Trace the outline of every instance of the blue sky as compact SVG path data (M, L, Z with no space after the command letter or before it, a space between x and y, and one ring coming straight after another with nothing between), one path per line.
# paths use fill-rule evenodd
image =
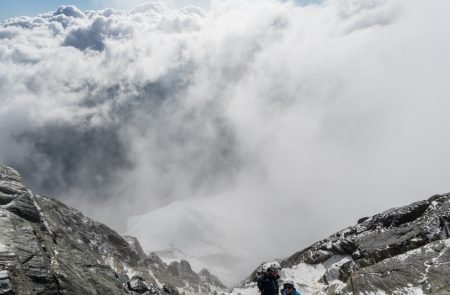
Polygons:
M96 9L100 9L108 7L119 8L125 8L126 6L133 5L140 2L146 2L149 0L130 0L126 1L116 0L81 0L75 1L65 0L16 0L12 1L6 0L0 0L0 20L12 17L25 15L29 16L33 16L41 13L55 10L59 5L74 5L83 10ZM209 0L164 0L161 2L175 2L181 4L193 4L201 6ZM320 0L295 0L301 4L317 2Z
M32 16L41 13L50 11L55 10L58 6L66 4L73 4L83 10L87 9L91 9L100 8L99 2L90 0L69 1L55 0L16 0L12 1L6 0L0 0L0 19L2 20L6 18L17 16L25 15Z

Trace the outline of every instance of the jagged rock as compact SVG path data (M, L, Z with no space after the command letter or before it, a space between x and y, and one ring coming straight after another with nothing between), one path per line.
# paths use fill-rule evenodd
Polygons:
M175 295L179 295L179 293L177 289L171 286L165 285L163 287L164 292L166 292L168 294Z
M358 219L357 223L359 224L369 219L369 217L363 217L359 219Z
M36 223L40 222L40 215L33 201L30 197L28 193L18 196L8 204L4 206L7 210L23 218L28 221Z
M350 277L354 271L355 269L355 262L353 261L348 261L341 266L339 270L339 275L338 279L343 282L346 282Z
M222 284L222 283L215 275L211 274L208 270L204 268L198 274L200 278L200 281L203 283L209 284L221 287L222 288L226 288L226 286Z
M426 292L434 294L450 294L450 267L449 263L450 259L450 241L437 241L394 257L386 259L376 264L364 268L357 271L352 275L352 284L342 291L351 291L356 294L371 293L384 293L388 294L401 293L407 286L411 286L411 291L414 293Z
M146 292L150 290L149 289L145 282L145 280L141 277L137 276L133 276L131 280L127 282L127 287L128 285L129 290L134 291L141 294Z
M180 262L176 262L176 261L172 262L168 267L168 269L171 273L173 275L181 279L184 279L188 281L197 284L201 283L200 282L200 278L198 274L193 271L189 263L185 260L181 260Z
M162 267L162 266L166 265L165 264L162 260L156 253L152 252L147 256L146 261L147 263Z
M324 294L441 294L450 294L450 218L450 194L433 195L427 200L414 203L403 207L391 209L376 215L359 219L357 225L349 227L296 253L289 257L280 261L283 268L282 275L291 278L296 276L301 293ZM243 284L237 287L236 292L241 288L253 288L257 270ZM314 276L306 275L312 272Z
M0 271L0 294L13 294L13 290L10 279L10 276L7 270L4 270Z
M125 235L123 237L131 248L138 256L141 260L144 259L146 259L147 256L142 248L142 247L137 239L137 238L131 236Z
M23 185L19 173L11 168L0 165L0 294L54 294L81 295L98 294L102 295L129 294L164 294L163 285L175 285L174 290L182 289L184 294L211 294L211 290L222 288L220 281L207 283L199 281L199 277L191 268L188 262L183 261L178 264L179 275L174 276L168 266L154 254L147 256L137 240L132 237L123 237L105 225L86 217L82 213L55 200L35 194Z

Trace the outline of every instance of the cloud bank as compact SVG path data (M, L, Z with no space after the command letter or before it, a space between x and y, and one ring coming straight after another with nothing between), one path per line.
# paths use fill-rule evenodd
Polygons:
M130 10L81 11L71 5L40 16L13 18L0 24L0 162L19 168L31 189L62 199L123 232L127 216L144 213L178 200L223 195L230 199L228 208L244 206L236 220L258 220L266 233L255 235L255 244L272 235L284 242L272 241L273 255L285 255L354 221L359 217L449 190L450 168L449 108L450 76L448 2L443 0L430 2L395 0L354 1L332 0L316 5L299 6L293 1L259 0L213 1L208 12L198 8L170 9L163 4L147 3ZM254 253L259 257L268 257L267 253Z

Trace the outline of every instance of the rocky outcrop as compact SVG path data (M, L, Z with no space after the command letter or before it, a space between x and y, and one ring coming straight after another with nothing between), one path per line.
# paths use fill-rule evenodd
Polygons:
M450 294L450 194L434 195L427 200L422 201L400 208L395 208L374 216L359 219L357 224L341 231L300 251L285 259L280 260L282 267L282 278L294 279L303 294L444 294ZM257 273L262 269L261 265L240 288L253 288Z
M85 216L80 212L57 201L34 193L23 185L19 173L8 167L0 165L0 294L106 294L212 294L224 286L217 280L200 280L201 275L192 271L188 262L180 262L182 272L174 273L171 266L166 265L154 254L146 255L137 240L132 237L123 237L108 227Z

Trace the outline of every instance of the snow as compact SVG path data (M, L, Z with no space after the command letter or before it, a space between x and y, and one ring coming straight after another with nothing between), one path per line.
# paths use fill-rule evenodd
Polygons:
M301 263L291 268L287 268L282 270L280 275L282 280L293 280L298 285L298 289L301 294L318 294L327 286L320 282L320 280L328 270L328 273L333 274L337 271L337 275L340 267L345 263L352 260L349 256L333 256L333 257L322 263L311 265L312 264ZM340 282L337 280L333 280L329 283L331 284Z
M450 239L447 239L443 240L444 243L446 247L450 247Z
M319 291L324 285L318 282L325 273L326 269L323 264L311 265L306 264L302 263L290 269L286 269L282 270L282 279L290 279L297 283L301 282L299 288L303 293L311 293L315 291Z
M129 218L126 234L137 237L146 253L156 252L164 262L168 263L182 259L188 260L194 271L198 272L203 268L207 268L210 272L219 277L225 285L232 285L238 283L253 270L264 260L271 257L275 258L275 253L280 243L286 243L282 237L275 236L264 243L260 242L264 234L261 230L261 220L247 218L248 210L258 201L254 200L247 200L249 204L221 196L217 198L198 199L175 202L165 207L150 212L146 214ZM288 255L295 251L298 245L293 245L293 250L281 255ZM265 218L263 213L260 218Z
M321 278L325 275L326 271L329 274L335 270L337 271L346 262L351 261L351 257L347 256L335 256L322 263L311 265L312 264L301 263L289 268L283 268L280 273L280 286L285 280L290 280L294 281L296 288L302 295L317 294L325 294L324 290L328 286L320 282ZM255 283L252 283L245 286L234 288L228 293L224 293L222 294L237 295L255 295L260 294ZM338 280L334 280L329 283L332 284L339 284L344 286L344 284Z
M9 276L8 271L4 270L1 270L0 273L0 279L5 279L9 278Z
M393 295L422 295L424 294L421 286L416 286L418 287L412 287L404 288L400 290L397 290L393 292Z
M252 288L246 288L248 289L243 288L239 288L233 289L234 290L230 293L219 293L219 295L224 294L241 295L259 295L260 293L256 286Z
M0 244L0 252L7 252L9 250L7 246L1 243Z
M369 291L365 292L361 292L362 295L390 295L385 292L381 290L376 291L378 292L373 292Z
M12 200L12 201L4 205L0 205L0 208L4 209L8 209L9 208L13 205L15 204L15 200Z
M226 260L230 261L237 260L236 253L229 253L220 242L222 236L227 235L222 226L230 222L221 217L208 212L197 209L180 202L177 202L146 215L130 219L128 234L137 236L146 252L156 252L165 263L185 259L189 261L194 271L198 272L205 267L220 277L228 277L233 274L228 272L223 268L219 267L211 269L208 262L216 260L216 265L226 265ZM150 226L148 225L162 224L165 226Z
M44 216L42 210L38 204L36 200L35 194L30 190L28 188L28 194L33 202L39 213L42 221L49 234L53 236L54 235L52 230Z

